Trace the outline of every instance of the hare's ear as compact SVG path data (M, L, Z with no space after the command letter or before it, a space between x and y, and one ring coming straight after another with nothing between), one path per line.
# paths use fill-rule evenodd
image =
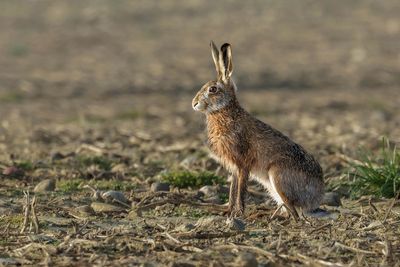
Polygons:
M220 60L219 62L220 54L217 47L213 41L211 41L210 44L212 57L214 62L217 73L218 79L220 79L223 74L223 70L221 69Z
M231 45L228 43L226 43L221 46L220 63L222 70L223 70L222 75L223 80L226 81L230 78L233 70L232 54Z

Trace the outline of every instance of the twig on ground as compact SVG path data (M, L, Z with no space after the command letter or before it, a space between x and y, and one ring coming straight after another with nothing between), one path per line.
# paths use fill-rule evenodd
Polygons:
M312 230L310 233L311 234L319 231L326 228L329 228L333 225L330 223L328 223Z
M38 234L40 230L39 225L38 217L37 217L35 209L36 205L36 196L34 196L31 204L31 209L32 221L34 225L36 235L37 234Z
M394 205L399 197L400 193L400 190L392 200L386 213L384 219L382 223L384 224L386 221L391 211L394 206Z
M182 204L186 204L194 206L209 208L213 210L216 210L220 212L225 211L226 207L227 206L208 203L197 203L197 202L185 199L179 199L167 198L169 199L165 199L158 201L154 202L144 205L138 204L137 207L137 212L139 213L155 207L160 206L167 204L172 204L177 205Z
M177 244L181 244L183 243L179 240L170 235L168 232L165 232L164 235L171 240Z
M364 163L360 161L349 157L349 156L342 154L337 153L336 156L347 163L352 164L362 164Z
M239 249L251 251L255 253L266 257L272 261L276 258L275 254L255 246L239 245L231 243L232 244L223 245L219 245L211 248L214 249L235 249L239 250Z
M21 228L20 233L23 233L28 225L29 220L30 208L30 200L29 191L23 191L26 201L25 200L24 213L24 219L23 224Z
M276 210L275 210L270 219L271 219L271 220L275 218L275 217L278 212L279 211L284 207L291 216L292 214L292 216L297 223L298 219L298 215L296 211L289 208L286 204L282 203L283 204L280 204Z
M319 264L323 266L327 266L338 267L345 266L344 264L340 263L334 263L318 259L313 259L307 256L303 255L299 253L297 254L301 261L307 265L315 265L315 263Z
M234 236L241 234L246 234L249 232L245 231L238 231L234 232L229 232L213 233L209 233L205 232L205 233L200 232L196 232L192 233L191 232L187 233L180 233L176 234L177 236L178 237L182 239L207 239L222 238L226 238Z
M273 213L270 218L272 220L273 220L278 212L283 208L283 204L279 205L275 211Z
M385 237L384 245L384 249L382 251L385 257L386 262L388 263L392 263L394 259L393 254L393 250L392 243L387 239L389 238Z
M85 144L81 144L80 147L77 148L75 152L77 154L81 152L83 150L88 150L96 153L100 155L102 155L104 154L104 150L103 149L93 145L84 143Z
M356 248L355 248L348 246L336 241L334 245L334 246L351 251L356 253L360 253L372 255L375 255L376 253L369 251L364 250Z

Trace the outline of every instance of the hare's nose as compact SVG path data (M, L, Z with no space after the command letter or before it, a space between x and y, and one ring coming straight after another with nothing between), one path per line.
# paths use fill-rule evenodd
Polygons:
M193 103L193 108L195 108L198 104L198 102L194 102L196 103Z

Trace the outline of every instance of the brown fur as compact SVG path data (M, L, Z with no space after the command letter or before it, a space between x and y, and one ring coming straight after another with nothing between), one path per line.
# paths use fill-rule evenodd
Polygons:
M233 175L230 191L229 210L232 216L238 216L243 213L245 196L247 189L247 182L250 177L255 178L266 186L278 204L284 204L295 212L295 207L299 207L307 211L311 211L319 207L323 194L324 189L322 169L317 161L300 146L281 133L270 126L253 117L240 106L235 93L236 88L230 77L232 70L232 62L230 46L227 44L223 44L224 52L213 51L213 58L217 69L218 79L205 84L193 100L193 108L206 113L208 138L210 149L223 166L229 170ZM216 92L210 91L213 86L217 88ZM231 58L220 58L229 56Z

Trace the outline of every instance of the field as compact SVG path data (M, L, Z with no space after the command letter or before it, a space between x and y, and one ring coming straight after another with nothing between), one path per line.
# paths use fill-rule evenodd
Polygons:
M400 203L398 198L367 194L352 195L351 176L354 165L362 163L368 153L377 158L382 147L382 137L388 138L390 150L400 143L400 32L400 1L256 1L250 5L244 1L212 2L193 0L180 3L173 1L47 1L1 1L0 6L0 256L0 265L93 266L258 266L400 266ZM250 184L245 217L229 222L221 209L227 200L228 174L207 153L204 116L191 108L191 100L203 83L215 77L208 44L211 38L219 44L228 40L233 46L234 76L239 88L238 97L243 106L255 116L279 129L313 153L324 169L327 191L342 201L328 201L322 206L336 215L329 219L270 218L277 208L262 188L254 182ZM160 191L157 187L164 187L167 180L170 191ZM49 181L38 189L33 189L42 181Z

